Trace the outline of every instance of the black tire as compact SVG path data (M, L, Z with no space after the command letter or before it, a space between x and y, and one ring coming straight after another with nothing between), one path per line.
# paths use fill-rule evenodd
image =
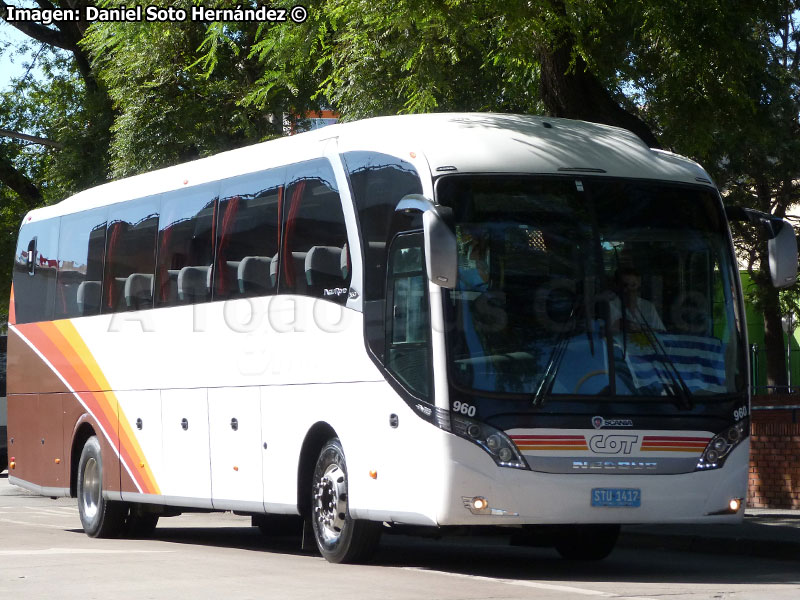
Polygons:
M381 531L381 523L352 519L349 512L347 472L344 454L339 439L333 438L327 442L321 451L315 467L311 484L311 513L310 517L315 540L320 552L325 559L333 563L359 563L368 561L372 556L379 542Z
M563 558L573 560L594 561L603 559L610 555L616 544L620 530L620 525L576 525L560 527L554 542L555 548Z
M79 514L82 525L86 534L91 537L105 538L118 536L123 528L128 510L123 502L106 500L102 494L103 469L101 448L97 436L92 436L86 441L80 457L77 476L77 491Z
M7 451L5 450L0 450L0 472L2 472L6 470L8 466L8 458Z
M129 507L123 530L124 537L135 538L147 538L152 536L155 530L159 520L159 515L151 510L149 506L137 503L131 503Z

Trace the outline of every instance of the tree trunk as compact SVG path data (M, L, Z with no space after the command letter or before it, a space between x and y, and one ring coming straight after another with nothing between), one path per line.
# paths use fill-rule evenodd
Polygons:
M661 146L649 126L637 116L624 109L607 91L590 70L581 56L575 56L573 65L573 49L575 41L571 34L563 33L553 46L540 50L541 78L541 96L546 108L552 116L583 120L620 127L631 131L650 147L657 148Z
M767 386L782 388L788 385L786 358L784 339L778 289L772 286L769 275L764 272L763 277L759 277L757 283L759 287L760 303L763 309L764 327L765 327L764 338L766 361ZM768 265L768 260L766 254L766 242L763 242L762 261L762 265Z
M96 79L89 57L79 44L89 24L82 21L68 20L54 20L50 26L30 21L5 22L36 41L71 53L75 65L84 83L86 98L85 105L92 107L95 115L87 125L90 130L95 154L107 163L106 152L110 137L110 128L114 121L114 109L107 91ZM0 181L19 194L29 207L42 205L42 194L28 178L20 172L4 157L0 157ZM89 0L36 0L40 8L51 10L59 8L84 9ZM9 5L5 0L0 0L0 18L3 18ZM58 149L58 140L49 140L49 145ZM85 183L98 183L94 181Z
M43 199L40 190L5 157L0 155L0 182L6 185L18 194L28 208L32 209L42 205Z

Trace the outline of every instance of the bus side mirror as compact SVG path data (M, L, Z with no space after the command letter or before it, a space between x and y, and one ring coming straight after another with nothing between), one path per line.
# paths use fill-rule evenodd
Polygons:
M772 282L775 287L787 287L796 283L798 270L798 250L796 237L792 226L787 220L771 220L772 230L777 230L772 238L768 240L768 250L770 271Z
M423 214L423 225L427 273L430 280L434 283L442 287L451 289L455 287L457 276L457 243L455 235L446 222L446 216L440 214L443 210L452 211L448 208L439 207L439 212L427 211Z
M394 211L399 212L409 212L418 211L422 213L422 219L424 239L426 267L429 280L439 286L452 289L456 286L457 272L457 242L455 234L448 223L452 218L452 209L434 204L422 195L411 194L404 197Z
M793 285L797 281L798 261L798 251L797 242L794 230L790 222L767 213L748 208L733 206L726 206L725 210L729 221L744 221L760 226L768 238L768 248L769 266L772 283L776 287L787 287Z

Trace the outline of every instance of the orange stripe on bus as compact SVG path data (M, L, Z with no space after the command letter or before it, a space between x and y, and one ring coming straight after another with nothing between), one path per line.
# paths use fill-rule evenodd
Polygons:
M517 440L517 439L522 440L585 440L584 436L578 435L512 435L511 438Z
M8 325L12 326L16 325L15 302L14 293L14 288L12 283L11 287L9 304Z
M588 448L586 445L582 446L560 446L556 445L552 446L532 446L518 445L519 450L543 450L587 450Z
M117 396L109 390L110 386L98 363L74 326L69 320L56 322L28 324L19 327L22 333L50 363L55 371L62 377L102 427L119 453L123 462L143 493L160 494L159 487L129 424L120 413ZM143 463L145 468L138 467Z
M689 442L701 442L706 443L710 441L711 437L688 437L666 436L645 436L644 439L645 442L652 441L666 441Z

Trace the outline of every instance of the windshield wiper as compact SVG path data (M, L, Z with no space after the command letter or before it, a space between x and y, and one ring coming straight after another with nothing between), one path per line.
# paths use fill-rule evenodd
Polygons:
M535 408L543 406L547 395L552 386L569 342L569 334L573 332L576 326L574 318L580 303L576 300L573 304L568 320L572 327L570 328L565 328L560 332L551 352L546 369L533 397L532 404Z
M678 407L684 410L691 410L694 406L693 398L691 391L683 379L678 369L654 331L647 321L637 305L638 316L645 336L652 347L656 351L662 364L666 366L666 372L671 381L671 386L667 386L662 382L665 390L670 390L673 396L679 400Z

